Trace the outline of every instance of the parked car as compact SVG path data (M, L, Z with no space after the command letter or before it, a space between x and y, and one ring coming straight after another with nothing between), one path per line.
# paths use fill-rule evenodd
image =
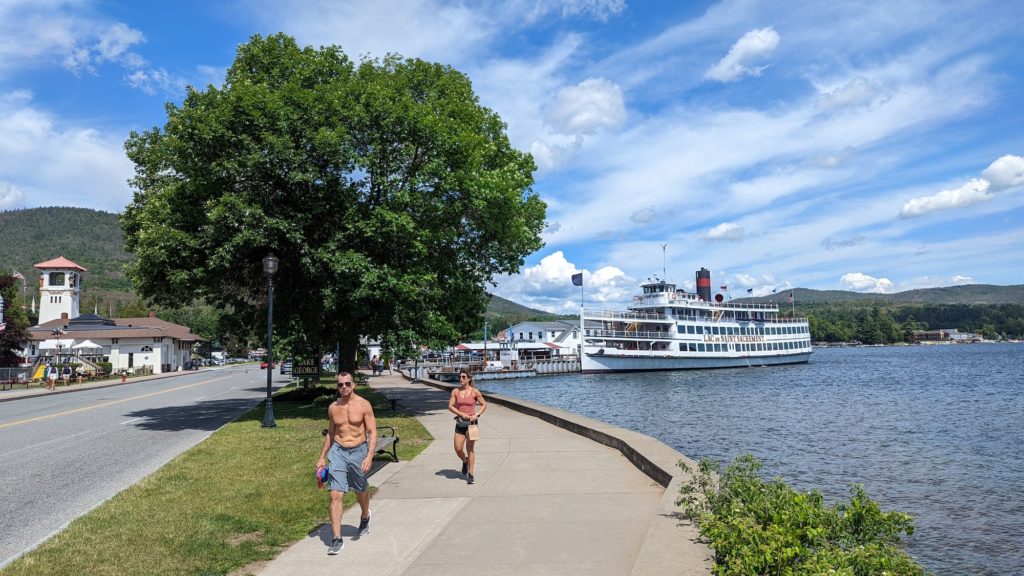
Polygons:
M201 364L201 360L188 360L183 365L183 370L197 370Z
M260 369L267 369L267 364L268 364L266 360L263 360L260 365ZM270 368L272 369L274 368L274 364L272 361L271 364Z

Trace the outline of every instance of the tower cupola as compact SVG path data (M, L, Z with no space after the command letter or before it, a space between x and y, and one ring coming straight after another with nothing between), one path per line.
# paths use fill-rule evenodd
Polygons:
M64 314L69 319L76 318L79 314L80 293L82 284L83 274L88 270L62 256L33 266L40 271L39 286L40 297L39 324L62 318Z

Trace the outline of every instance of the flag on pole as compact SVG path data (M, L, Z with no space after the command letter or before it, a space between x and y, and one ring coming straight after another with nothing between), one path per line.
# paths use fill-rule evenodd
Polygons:
M12 275L15 279L24 280L25 280L25 277L20 273L14 270Z
M791 291L787 298L787 303L788 303L792 304L794 300L793 292Z
M582 272L578 273L572 275L572 283L574 286L578 286L582 287L583 283L583 276Z
M749 288L747 289L747 293L748 293L752 294L753 292L753 288Z

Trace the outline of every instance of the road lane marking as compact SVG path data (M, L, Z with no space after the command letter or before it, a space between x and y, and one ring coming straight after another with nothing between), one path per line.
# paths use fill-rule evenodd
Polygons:
M145 417L140 417L132 419L121 423L121 425L129 424L130 423L139 420L143 419Z
M224 376L222 377L160 391L153 392L126 398L89 406L82 407L52 414L46 415L0 424L0 429L11 427L18 425L35 422L95 409L117 404L190 388L226 379L231 376Z

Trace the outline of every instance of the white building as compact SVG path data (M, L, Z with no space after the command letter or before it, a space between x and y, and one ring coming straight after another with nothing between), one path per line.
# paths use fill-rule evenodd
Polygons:
M63 257L34 265L40 272L39 282L41 298L39 324L28 329L30 339L24 344L23 355L30 363L52 362L59 363L84 359L94 362L110 362L112 372L123 370L131 372L144 371L158 373L180 370L191 357L192 345L202 340L186 327L159 319L152 312L148 317L108 319L94 314L79 315L80 292L85 268Z
M579 324L575 322L560 320L556 321L527 321L516 324L504 331L505 340L499 340L500 349L514 351L517 358L523 359L529 357L557 357L578 354L580 341L579 332Z
M161 320L151 313L149 317L108 319L94 314L82 315L73 319L62 318L43 323L29 328L30 337L26 350L28 359L58 362L67 361L69 357L83 357L93 361L110 363L112 372L123 370L133 373L140 371L159 373L181 370L186 361L191 360L192 345L202 340L187 327Z

